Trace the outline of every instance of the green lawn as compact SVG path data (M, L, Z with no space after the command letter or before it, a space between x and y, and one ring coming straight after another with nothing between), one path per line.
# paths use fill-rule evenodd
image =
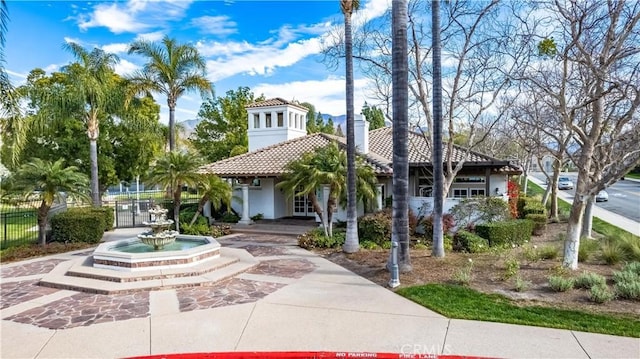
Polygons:
M583 311L559 309L533 305L517 305L509 299L501 295L481 293L469 288L459 286L442 284L427 284L399 289L397 293L415 302L450 318L459 319L477 320L564 329L632 337L640 337L640 319L611 315L597 314Z
M640 179L640 173L629 173L625 175L625 177L637 179Z
M593 225L592 227L594 231L604 235L620 236L621 235L630 236L640 241L640 237L636 236L631 233L609 223L604 221L599 218L594 216L593 219ZM545 191L542 187L530 181L528 181L527 195L532 196L539 195L543 195ZM571 204L560 198L558 198L558 206L560 211L564 211L568 212L571 208Z

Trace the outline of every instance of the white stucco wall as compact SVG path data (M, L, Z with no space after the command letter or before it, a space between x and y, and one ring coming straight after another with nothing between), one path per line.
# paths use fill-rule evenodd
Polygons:
M290 216L292 215L292 205L293 199L287 197L284 192L277 188L275 188L275 184L278 184L273 179L274 183L274 189L273 193L274 197L274 218L280 218Z
M492 175L490 178L490 187L491 191L490 195L492 196L501 195L507 194L508 188L508 177L505 175ZM496 195L496 188L498 189L498 193Z

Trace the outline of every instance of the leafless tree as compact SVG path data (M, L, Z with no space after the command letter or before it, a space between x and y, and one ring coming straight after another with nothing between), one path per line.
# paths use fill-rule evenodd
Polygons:
M566 1L558 0L541 3L541 12L548 21L546 28L539 28L535 31L544 31L544 42L538 42L538 50L545 55L551 56L557 75L552 84L541 81L540 73L546 70L539 62L531 62L522 79L542 92L551 99L548 106L560 116L561 121L571 133L580 149L567 152L579 170L574 199L568 223L563 266L573 269L578 268L578 253L585 212L589 216L590 203L597 192L617 180L640 161L640 139L638 109L640 101L640 31L638 23L640 19L640 1Z

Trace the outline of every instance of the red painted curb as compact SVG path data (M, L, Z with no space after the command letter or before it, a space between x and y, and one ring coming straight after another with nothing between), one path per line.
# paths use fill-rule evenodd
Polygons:
M241 359L284 358L366 358L389 359L489 359L485 357L469 356L425 354L380 353L359 352L224 352L220 353L186 353L159 355L142 356L130 357L125 359Z

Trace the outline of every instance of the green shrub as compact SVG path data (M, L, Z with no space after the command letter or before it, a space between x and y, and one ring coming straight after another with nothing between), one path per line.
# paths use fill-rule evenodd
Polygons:
M231 234L231 226L230 226L226 224L218 224L210 227L210 235L215 238L218 238L226 235Z
M531 286L533 282L525 280L519 275L515 277L515 284L514 288L516 292L524 292L528 290Z
M417 250L425 250L429 248L426 244L422 243L417 243L414 245L414 249Z
M538 201L531 201L527 202L523 209L523 214L524 218L526 218L530 215L542 215L546 217L546 209L542 203Z
M620 282L615 284L614 288L616 293L618 297L626 299L636 300L640 300L640 281L637 280L632 282Z
M534 223L533 232L534 235L541 235L544 231L546 227L547 223L547 218L546 214L542 214L530 213L525 216L526 219L530 220Z
M636 261L628 263L626 263L622 269L622 271L627 272L634 273L639 276L640 276L640 262Z
M430 239L433 237L433 215L422 217L416 225L422 226L423 232L424 237ZM448 234L455 225L454 218L451 214L445 213L442 218L443 226L443 234Z
M262 220L264 216L263 215L262 213L259 213L255 215L251 217L250 216L251 220L256 221Z
M540 259L545 260L553 260L557 258L559 254L559 248L553 245L543 245L545 246L541 246L538 250L538 255Z
M335 248L339 247L344 244L345 238L345 232L341 231L334 231L333 237L329 237L325 236L322 228L315 228L302 234L297 237L299 246L306 249L321 248Z
M600 304L611 301L615 298L615 294L604 284L599 284L601 285L596 285L590 288L589 299L594 302Z
M112 230L114 225L115 217L114 209L110 207L91 207L91 211L99 213L103 216L104 222L104 231L108 231Z
M360 239L373 242L381 246L386 242L390 242L391 238L391 226L392 220L391 215L391 211L387 209L373 213L367 214L361 217L358 222L358 235Z
M564 278L566 277L552 275L548 277L549 284L552 290L558 292L564 292L574 287L574 282L573 278Z
M208 236L211 235L211 228L209 224L207 219L203 217L199 217L199 219L192 226L188 222L180 225L180 232L184 234L191 235L204 235ZM204 221L201 221L200 218L204 219Z
M594 253L598 251L600 244L597 240L585 238L582 238L580 244L578 254L578 262L586 262L592 257Z
M618 244L622 260L631 261L640 261L640 241L632 235L611 235L606 237L606 242L614 242Z
M105 216L103 212L98 211L94 211L90 208L72 208L66 211L56 214L51 219L52 237L54 241L61 242L73 242L96 243L100 242L104 233L105 227Z
M468 229L474 227L476 223L482 223L500 221L510 219L509 204L501 198L495 197L477 197L464 199L454 206L450 212L452 216L452 223L457 224L458 228L463 228Z
M492 246L500 246L504 247L513 244L520 245L528 242L531 238L533 223L529 220L521 219L519 220L512 220L497 222L478 224L476 227L476 234L488 240L491 247Z
M574 279L574 287L577 288L591 289L595 286L606 286L606 278L603 276L596 273L588 272L585 271Z
M454 283L465 286L468 286L471 282L473 278L473 263L472 259L468 259L468 261L464 267L460 268L454 272L452 279Z
M454 251L473 253L478 253L487 251L489 247L489 243L486 239L479 236L474 233L469 232L465 230L459 230L453 237L453 241L452 245Z
M371 250L379 249L380 247L379 245L372 241L366 240L360 242L360 247L364 249Z
M519 261L517 259L513 258L507 258L509 259L505 260L504 266L505 266L502 277L503 280L507 280L515 276L519 273L520 265Z
M602 242L600 250L601 259L610 265L618 264L625 259L625 252L623 247L620 242L613 240L606 240Z
M234 213L229 211L227 211L221 216L220 221L226 223L237 223L240 219L240 217Z

